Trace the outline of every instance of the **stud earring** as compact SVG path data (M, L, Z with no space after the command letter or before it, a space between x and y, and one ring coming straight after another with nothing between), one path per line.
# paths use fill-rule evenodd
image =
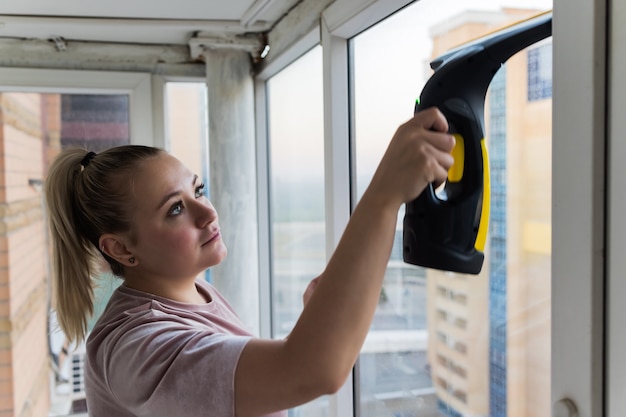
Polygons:
M129 263L134 264L135 260L135 259L136 258L132 257L128 259Z

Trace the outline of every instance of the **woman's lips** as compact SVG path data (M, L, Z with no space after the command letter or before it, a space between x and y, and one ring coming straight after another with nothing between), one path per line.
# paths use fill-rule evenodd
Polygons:
M219 230L218 230L213 234L211 236L202 246L204 246L209 244L220 238L221 235Z

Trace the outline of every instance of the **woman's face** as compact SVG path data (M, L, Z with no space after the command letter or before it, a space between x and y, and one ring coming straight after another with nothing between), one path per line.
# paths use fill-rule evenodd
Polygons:
M135 239L128 245L137 261L137 272L142 272L157 276L184 278L194 277L205 269L219 263L225 258L227 250L221 238L217 213L205 195L204 184L177 159L166 153L143 161L130 184L135 210L133 214Z

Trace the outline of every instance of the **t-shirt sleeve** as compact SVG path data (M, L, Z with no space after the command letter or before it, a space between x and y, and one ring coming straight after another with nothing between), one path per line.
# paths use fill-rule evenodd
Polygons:
M243 348L250 337L211 333L204 329L198 329L181 322L162 320L149 320L125 330L112 347L104 365L108 368L106 373L110 390L122 406L137 416L167 417L176 416L194 417L199 416L234 417L234 379L237 363Z

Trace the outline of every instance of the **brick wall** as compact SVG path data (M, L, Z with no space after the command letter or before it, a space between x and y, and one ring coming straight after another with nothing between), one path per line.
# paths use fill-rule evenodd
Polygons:
M47 258L41 187L31 184L29 180L43 180L45 166L50 158L47 145L48 136L43 133L49 119L53 128L58 116L54 106L50 106L53 118L45 118L42 112L44 101L50 101L54 104L55 97L29 93L0 93L0 417L46 417L50 406L49 391L49 370L47 328L48 286L47 277Z

